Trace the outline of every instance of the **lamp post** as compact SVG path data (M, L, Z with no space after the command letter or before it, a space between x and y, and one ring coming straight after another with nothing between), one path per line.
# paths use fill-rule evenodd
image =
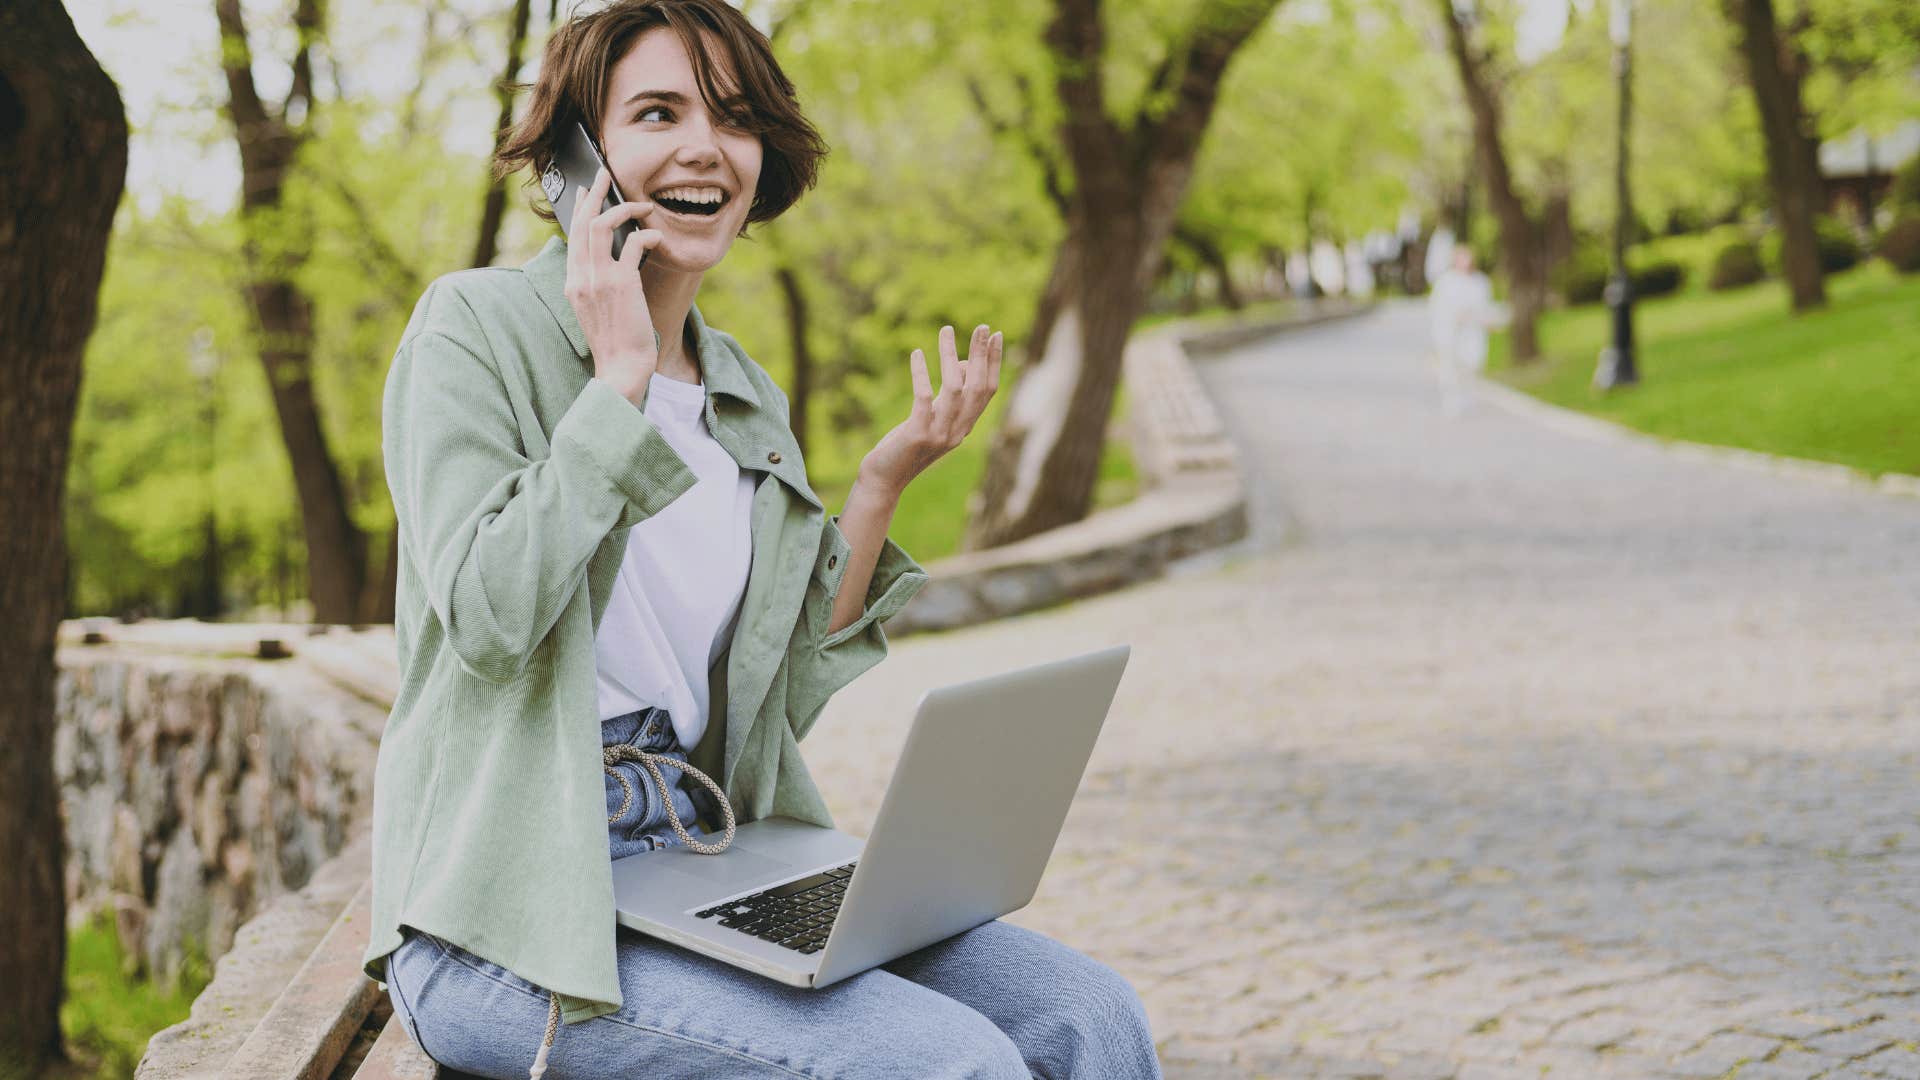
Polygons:
M1604 294L1611 313L1612 336L1610 345L1601 351L1593 385L1602 390L1638 382L1634 351L1632 319L1632 290L1625 257L1633 217L1629 181L1629 131L1631 96L1630 61L1631 0L1612 0L1609 31L1614 45L1614 68L1618 89L1618 111L1616 165L1616 219L1613 243L1611 277Z
M217 494L216 469L218 460L216 446L217 400L215 379L220 361L213 347L213 332L203 326L193 334L189 346L189 367L199 381L202 400L201 409L206 435L204 479L206 504L205 532L199 602L200 616L210 622L220 614L221 592L216 498Z

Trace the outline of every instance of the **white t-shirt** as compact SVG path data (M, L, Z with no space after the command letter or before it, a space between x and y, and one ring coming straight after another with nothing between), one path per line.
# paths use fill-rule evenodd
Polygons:
M757 480L753 471L743 474L730 454L714 439L705 422L706 387L655 374L651 378L643 412L696 475L696 484L660 511L631 527L622 564L596 634L598 707L602 721L653 706L666 707L681 745L690 750L704 733L708 719L708 673L714 658L727 646L743 594L751 557L750 511Z

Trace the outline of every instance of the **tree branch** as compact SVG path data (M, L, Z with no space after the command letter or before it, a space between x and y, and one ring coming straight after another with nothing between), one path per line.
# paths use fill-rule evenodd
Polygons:
M321 0L297 0L294 21L299 44L292 66L293 78L287 97L279 112L283 119L289 115L293 102L298 99L303 102L307 117L311 117L313 109L311 54L313 45L321 37L324 13L320 6ZM303 121L302 127L310 121Z
M215 0L216 15L221 32L221 62L229 90L229 106L235 122L242 148L249 144L248 131L269 121L251 76L251 53L239 0Z
M1104 202L1123 197L1130 180L1123 171L1124 137L1106 111L1103 84L1104 27L1099 0L1056 0L1054 16L1043 35L1053 59L1056 91L1067 111L1064 126L1065 141L1076 173L1076 184L1083 194L1096 187L1106 188L1109 197L1093 201Z
M385 237L374 217L341 175L327 168L322 175L355 220L361 264L370 272L386 277L390 281L389 295L409 297L417 296L423 287L421 274Z
M999 116L988 102L983 87L977 78L969 75L965 82L969 93L990 131L996 135L1015 139L1041 170L1043 186L1050 200L1063 217L1068 210L1068 198L1050 144L1028 126ZM1016 74L1014 78L1024 100L1031 100L1030 84L1024 75Z
M1132 126L1132 165L1143 175L1152 160L1184 160L1193 154L1208 125L1228 63L1246 41L1271 15L1280 0L1216 0L1202 9L1185 50L1171 49L1154 74L1153 86ZM1157 117L1149 113L1170 82L1173 101L1165 113Z

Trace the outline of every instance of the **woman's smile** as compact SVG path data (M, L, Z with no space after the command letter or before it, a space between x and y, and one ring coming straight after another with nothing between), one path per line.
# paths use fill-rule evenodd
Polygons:
M721 211L733 198L725 188L709 183L698 183L666 185L649 193L647 197L669 216L697 227L707 227L716 222L721 215Z

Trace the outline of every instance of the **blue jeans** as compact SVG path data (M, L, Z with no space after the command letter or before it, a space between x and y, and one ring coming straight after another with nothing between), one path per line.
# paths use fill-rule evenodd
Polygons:
M1044 935L995 920L819 990L793 988L622 927L616 927L617 965L623 1000L620 1011L558 1028L545 1080L802 1077L841 1080L937 1080L941 1078L1159 1078L1160 1071L1144 1007L1131 985L1112 969ZM387 976L394 1014L425 1053L445 1067L496 1080L525 1078L544 1037L550 1001L544 988L433 934L402 926L403 943L388 959ZM609 828L614 857L677 842L649 777L635 783L635 806ZM665 712L656 708L605 722L602 740L676 747ZM674 799L692 833L695 806L684 789ZM609 815L623 795L610 778Z
M662 845L682 843L673 829L652 776L639 761L622 761L612 767L625 778L633 793L627 811L608 825L610 857L616 859L656 849ZM604 720L601 727L603 746L626 745L684 762L688 752L679 745L667 709L655 707ZM671 791L675 809L688 831L699 836L704 830L695 822L702 818L718 826L719 812L706 788L672 767L661 763L660 770ZM604 777L609 818L620 810L625 794L620 782L610 775Z

